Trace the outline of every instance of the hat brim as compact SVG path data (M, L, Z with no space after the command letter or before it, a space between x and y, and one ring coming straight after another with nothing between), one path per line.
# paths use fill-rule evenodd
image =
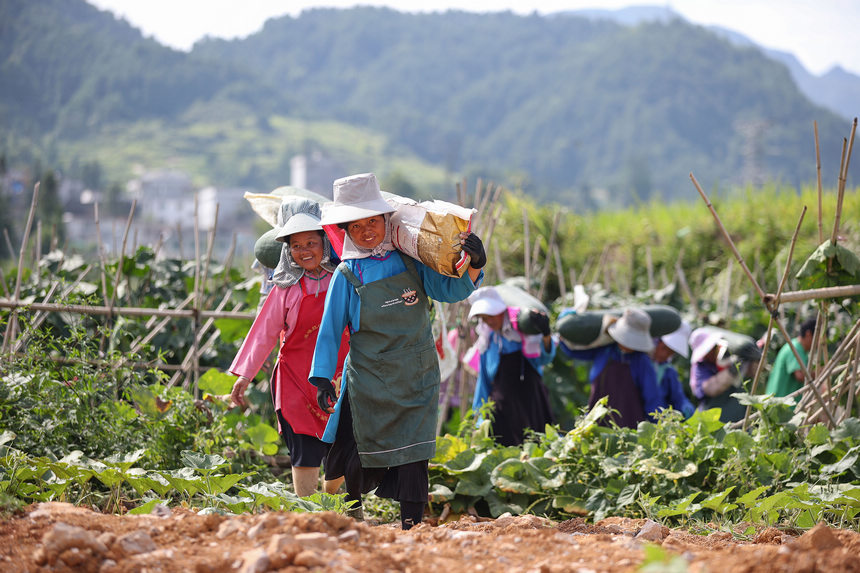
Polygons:
M619 344L634 351L649 352L654 349L654 342L650 334L637 332L628 328L621 328L621 321L617 321L609 326L607 330L608 334Z
M501 301L489 299L482 299L477 301L471 306L468 317L472 318L479 315L483 315L494 316L503 313L508 307Z
M722 337L719 333L711 333L697 346L692 351L690 358L691 362L695 363L700 361L715 347L717 343Z
M307 213L295 213L278 231L274 240L285 243L290 235L301 232L314 231L323 231L320 219Z
M334 203L328 203L323 206L323 212L320 225L333 225L363 219L369 217L393 212L395 210L389 203L382 199L375 199L365 202L346 205Z

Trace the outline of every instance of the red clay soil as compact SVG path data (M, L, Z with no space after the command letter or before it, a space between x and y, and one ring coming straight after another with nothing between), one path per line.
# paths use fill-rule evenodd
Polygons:
M271 513L235 516L199 515L189 510L164 508L157 516L107 515L60 502L31 505L22 513L0 520L0 571L9 572L221 572L308 571L450 573L466 571L555 573L560 572L636 572L645 560L645 546L661 544L667 559L666 564L650 563L649 571L729 572L860 572L860 533L819 526L800 535L769 528L761 531L751 539L725 532L697 535L641 519L611 518L590 525L580 518L559 523L533 516L503 517L493 520L465 516L439 525L428 520L406 532L395 524L373 525L334 513Z

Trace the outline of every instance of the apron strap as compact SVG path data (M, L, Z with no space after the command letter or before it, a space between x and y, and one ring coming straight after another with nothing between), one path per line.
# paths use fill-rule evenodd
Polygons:
M362 284L350 269L349 269L345 261L340 263L337 267L341 272L353 286L356 290L363 285Z
M397 250L397 252L413 280L416 282L419 287L423 292L423 284L415 266L414 261L412 258L402 253L401 251Z

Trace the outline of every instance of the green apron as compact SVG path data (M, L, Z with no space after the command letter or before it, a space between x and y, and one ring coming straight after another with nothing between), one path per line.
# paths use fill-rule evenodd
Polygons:
M360 329L351 335L349 352L344 367L347 383L347 392L353 419L353 431L362 467L368 468L396 466L432 458L435 453L435 431L438 409L440 373L429 313L430 304L412 260L398 252L406 267L405 272L363 285L344 263L339 266L341 272L354 287L360 298Z

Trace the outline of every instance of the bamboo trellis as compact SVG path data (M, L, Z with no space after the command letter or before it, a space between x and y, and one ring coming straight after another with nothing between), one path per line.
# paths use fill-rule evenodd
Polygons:
M122 264L118 264L114 279L114 288L109 296L105 271L107 265L101 238L98 204L94 208L94 222L98 237L98 252L103 299L109 303L105 306L62 303L51 300L64 300L89 273L94 265L88 265L77 277L73 283L57 293L60 282L52 285L46 296L39 302L31 302L20 299L26 253L39 196L39 182L34 185L33 196L18 256L17 273L14 290L10 293L2 276L4 298L0 298L0 309L10 309L0 354L4 356L16 356L20 354L28 339L50 313L65 313L106 317L109 321L122 316L151 317L146 324L147 333L132 342L132 351L137 350L160 332L173 319L191 319L193 326L193 344L179 365L159 361L137 362L125 357L113 362L100 359L85 360L88 364L114 369L123 366L139 369L157 369L173 373L169 386L183 380L183 387L190 388L196 393L200 370L200 357L217 339L217 332L201 343L216 319L223 318L253 321L257 313L241 311L241 305L236 305L230 310L223 310L229 300L229 290L214 310L207 309L203 300L203 288L207 281L217 225L218 205L215 210L215 222L209 232L205 260L201 259L198 240L199 232L197 211L195 206L195 279L193 292L176 308L159 308L124 306L117 303L116 295L121 277ZM136 205L132 203L123 235L120 260L124 255ZM22 312L34 314L25 332L19 332L18 317ZM53 356L49 358L58 363L80 363L78 359L73 360L63 356ZM37 244L34 262L38 266L41 246ZM236 235L226 258L232 261ZM8 232L4 231L11 253L11 243ZM191 309L184 308L189 304L193 305Z

